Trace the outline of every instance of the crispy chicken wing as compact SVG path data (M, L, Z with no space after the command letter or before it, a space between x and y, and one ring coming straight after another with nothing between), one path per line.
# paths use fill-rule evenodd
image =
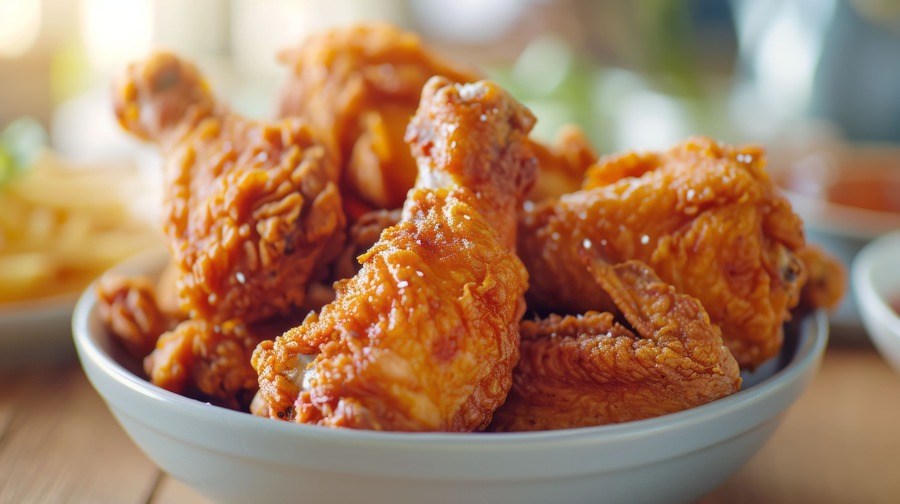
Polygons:
M258 387L255 371L250 364L250 357L257 344L264 339L272 339L297 323L301 318L274 317L248 326L238 319L217 323L213 323L200 319L187 319L185 314L166 312L164 296L168 289L168 277L164 274L155 284L147 277L122 275L110 272L101 276L96 288L100 317L113 335L131 355L142 361L145 373L154 384L174 392L227 407L246 411Z
M534 120L530 113L499 87L487 81L459 86L436 76L424 87L419 110L405 135L419 164L417 186L408 194L399 224L385 230L376 244L359 259L363 267L357 275L337 285L337 299L273 342L262 342L253 355L253 365L259 373L260 398L257 414L324 426L409 431L467 431L483 429L506 396L518 356L519 322L525 308L526 271L515 254L516 210L536 175L536 163L525 140ZM306 365L307 356L314 356L311 365Z
M580 248L591 247L612 263L638 258L650 265L661 278L687 294L698 297L714 322L720 326L727 344L741 365L753 368L778 352L782 342L782 325L797 302L807 274L798 253L805 245L801 220L777 192L764 169L764 152L758 148L731 148L706 138L694 138L663 153L629 154L604 159L589 170L581 190L529 208L521 221L518 251L530 273L529 304L544 312L581 313L591 310L614 310L613 303L577 259Z
M168 53L157 53L129 67L114 86L115 111L122 126L132 134L157 143L165 159L164 229L169 249L178 268L177 283L182 308L194 318L217 322L238 318L249 323L275 315L285 315L294 307L302 304L309 281L323 274L323 267L340 251L345 220L337 187L338 169L328 144L298 118L269 123L246 120L232 113L212 95L206 82L194 66Z
M714 325L698 300L680 293L659 279L651 269L637 260L611 266L594 259L589 267L593 278L610 297L634 330L615 321L612 313L589 312L583 315L556 316L522 323L521 360L514 373L513 386L506 402L495 414L490 430L503 431L545 430L599 425L649 418L701 405L738 391L741 383L738 364L724 344L718 327Z

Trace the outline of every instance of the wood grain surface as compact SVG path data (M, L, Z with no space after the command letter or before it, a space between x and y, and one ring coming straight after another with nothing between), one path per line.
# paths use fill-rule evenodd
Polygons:
M900 375L889 368L872 347L866 344L830 345L818 374L805 394L793 405L775 434L750 462L721 487L701 500L701 504L734 503L844 503L848 502L879 503L898 502L900 488ZM57 503L188 504L209 502L190 488L159 470L129 439L89 383L76 361L60 365L0 371L0 503Z

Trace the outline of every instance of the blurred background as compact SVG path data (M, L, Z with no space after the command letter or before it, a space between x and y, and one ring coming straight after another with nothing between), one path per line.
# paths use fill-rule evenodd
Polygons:
M802 197L822 195L842 157L832 151L874 146L887 153L870 163L894 168L900 157L892 152L900 137L900 2L889 0L605 0L457 0L87 0L0 0L0 130L9 129L0 139L0 204L3 200L2 182L16 166L14 162L20 145L46 144L63 160L74 165L136 164L138 176L150 188L158 178L152 152L118 130L107 93L112 75L153 48L168 48L198 63L217 92L238 111L253 117L274 117L278 90L287 70L276 62L279 50L298 44L311 31L364 20L386 20L419 33L429 44L455 58L475 64L513 91L540 118L535 134L548 140L566 122L583 127L600 153L667 147L693 134L704 134L731 143L759 142L771 150L774 165L801 166L800 176L777 179L796 192L795 206L812 229L812 239L821 241L849 262L860 243L900 224L900 181L895 195L885 200L895 213L884 225L861 234L858 217L845 223ZM137 213L152 213L154 190L136 190L147 205ZM14 268L0 261L0 272ZM846 228L855 230L848 242ZM20 118L31 118L23 128Z
M534 108L541 122L538 134L548 136L564 121L581 124L601 151L667 146L692 133L708 134L726 141L783 142L811 135L831 135L854 140L900 141L900 2L889 0L659 0L631 1L529 0L461 1L419 0L190 0L0 0L0 126L24 115L36 118L50 131L51 143L65 155L86 158L121 155L128 144L114 127L106 94L111 75L131 60L144 56L153 47L166 47L197 61L209 75L214 87L240 111L255 116L271 115L283 70L275 60L278 50L297 44L308 32L360 20L381 19L415 30L436 47L478 65L510 87Z

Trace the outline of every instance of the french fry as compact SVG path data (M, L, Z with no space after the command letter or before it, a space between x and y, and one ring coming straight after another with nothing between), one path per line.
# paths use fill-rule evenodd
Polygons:
M147 221L136 216L129 203L143 191L135 171L124 169L73 168L51 153L46 153L21 176L0 186L0 303L27 300L79 290L109 267L132 254L160 243L158 233Z

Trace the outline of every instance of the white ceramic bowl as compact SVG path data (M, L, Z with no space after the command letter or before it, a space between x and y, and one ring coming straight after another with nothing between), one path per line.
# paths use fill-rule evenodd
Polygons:
M95 296L90 288L77 304L72 322L76 347L88 377L129 435L162 469L217 502L364 502L368 504L407 502L573 503L582 502L690 502L708 493L728 479L764 444L787 410L812 379L827 343L827 318L819 313L793 325L781 355L745 379L745 388L737 394L694 409L657 418L616 425L535 433L473 434L390 433L334 429L285 423L216 407L159 389L134 372L125 355L108 335L98 317ZM162 261L145 257L129 265L130 271L156 271Z
M857 299L862 320L867 331L874 344L895 369L900 370L900 317L890 304L900 302L900 230L885 235L867 244L856 257L853 264L851 276L852 287Z

